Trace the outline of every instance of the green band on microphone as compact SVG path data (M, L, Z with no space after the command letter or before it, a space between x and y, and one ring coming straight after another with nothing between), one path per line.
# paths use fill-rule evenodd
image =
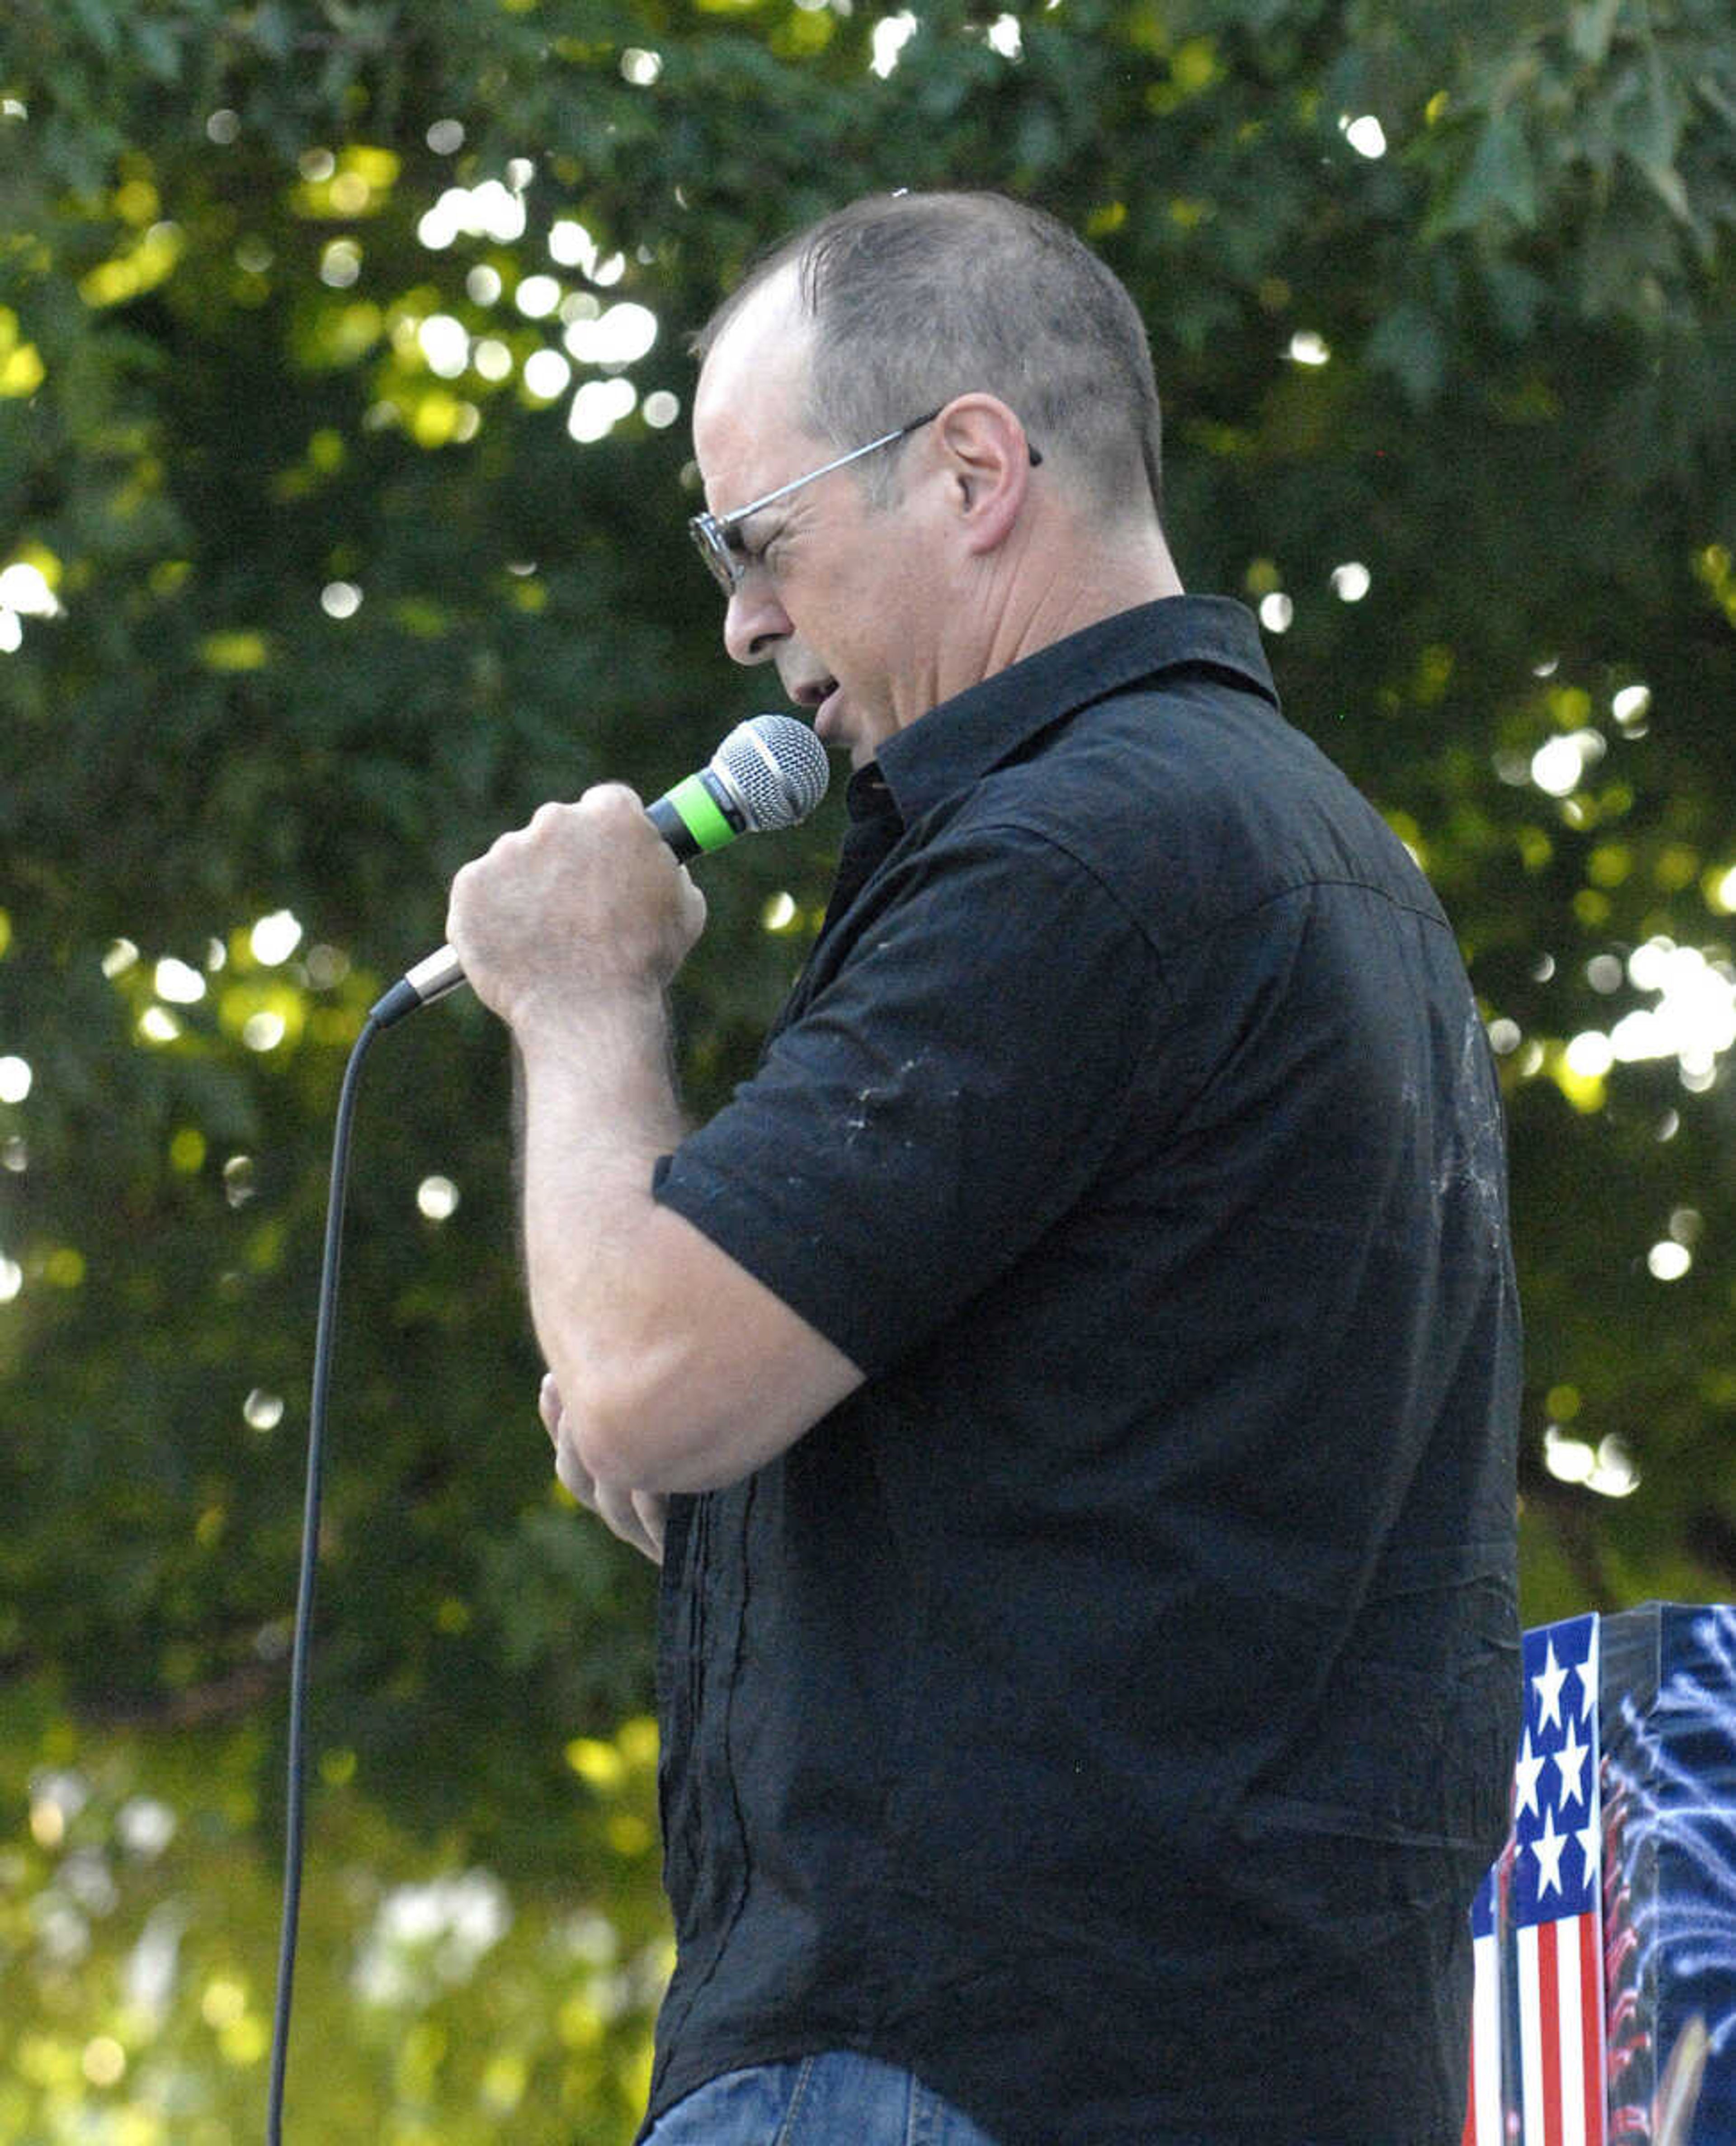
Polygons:
M701 850L708 851L725 846L735 840L739 830L732 826L711 795L702 773L696 773L673 786L666 794L666 801L674 810Z

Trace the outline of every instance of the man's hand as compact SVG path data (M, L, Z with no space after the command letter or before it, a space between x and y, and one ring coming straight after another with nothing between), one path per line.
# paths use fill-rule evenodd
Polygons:
M515 1029L565 1014L599 992L660 993L704 928L705 897L659 836L635 793L620 784L605 784L586 791L576 804L545 804L526 827L501 837L484 856L463 867L452 885L446 934L478 996Z
M616 1535L661 1567L663 1555L666 1502L662 1496L648 1492L621 1490L610 1485L599 1485L586 1471L566 1431L566 1419L553 1373L544 1374L539 1393L539 1412L555 1449L556 1477L583 1507L596 1514Z

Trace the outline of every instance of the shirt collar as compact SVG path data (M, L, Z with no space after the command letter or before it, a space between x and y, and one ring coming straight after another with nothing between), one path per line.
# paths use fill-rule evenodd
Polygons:
M1112 616L1057 641L939 705L884 743L876 766L905 826L1010 757L1047 727L1110 694L1182 671L1210 670L1279 704L1254 617L1242 604L1225 597L1185 595L1159 600Z

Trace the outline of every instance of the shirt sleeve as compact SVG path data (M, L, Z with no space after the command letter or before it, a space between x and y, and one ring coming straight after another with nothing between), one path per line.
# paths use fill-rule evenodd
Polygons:
M727 1106L659 1165L655 1192L870 1375L889 1368L1020 1257L1105 1168L1131 1101L1163 990L1157 958L1144 934L1090 869L1048 836L1005 825L948 834L910 860L894 863L862 898L869 906L846 958Z

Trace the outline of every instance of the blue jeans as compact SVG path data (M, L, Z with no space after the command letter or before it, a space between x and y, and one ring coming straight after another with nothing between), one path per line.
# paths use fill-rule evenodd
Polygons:
M833 2052L796 2061L756 2067L722 2075L686 2097L656 2122L645 2146L995 2146L986 2133L907 2074L888 2064L851 2053Z

